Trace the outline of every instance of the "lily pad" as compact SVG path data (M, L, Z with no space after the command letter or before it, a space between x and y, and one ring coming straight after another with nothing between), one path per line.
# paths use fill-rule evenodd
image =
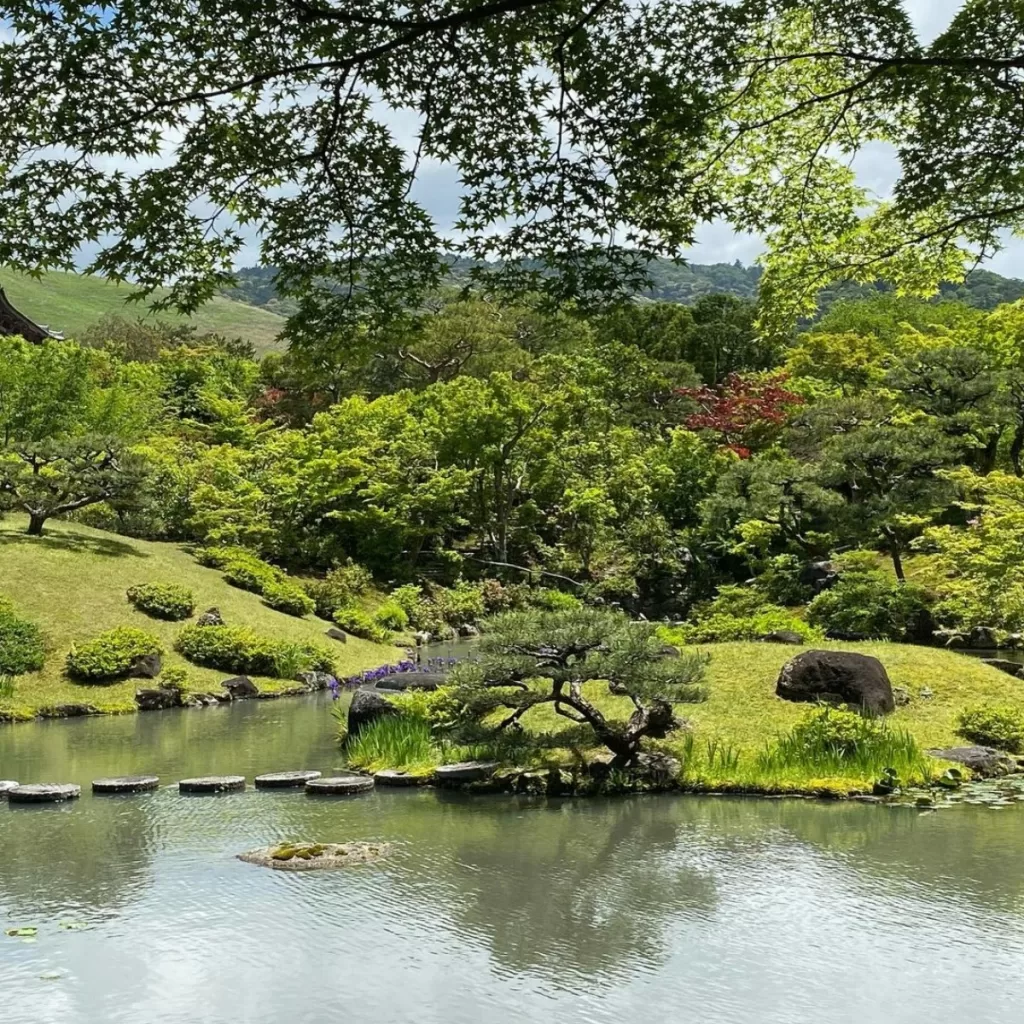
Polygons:
M38 932L38 928L34 927L21 927L19 928L10 928L5 931L5 935L10 937L25 938L32 938L36 936Z

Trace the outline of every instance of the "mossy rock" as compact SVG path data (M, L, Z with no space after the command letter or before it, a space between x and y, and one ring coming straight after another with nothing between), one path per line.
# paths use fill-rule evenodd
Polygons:
M347 843L343 844L300 842L286 842L271 846L259 848L236 855L239 860L276 870L295 871L322 870L348 867L375 861L386 855L390 850L390 843Z

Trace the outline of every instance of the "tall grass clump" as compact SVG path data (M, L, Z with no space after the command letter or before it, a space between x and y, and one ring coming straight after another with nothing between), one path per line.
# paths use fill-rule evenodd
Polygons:
M392 769L412 773L429 773L439 764L439 753L434 743L429 724L421 718L401 716L387 716L374 721L346 742L346 758L350 766L371 773L387 769Z
M0 674L0 700L10 700L14 698L15 694L15 682L13 676L4 674Z

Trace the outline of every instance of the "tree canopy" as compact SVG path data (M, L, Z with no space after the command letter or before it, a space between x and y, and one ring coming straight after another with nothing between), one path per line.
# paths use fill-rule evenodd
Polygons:
M168 301L190 310L229 281L247 230L259 233L262 263L276 266L282 298L294 302L293 337L324 336L337 326L413 307L446 273L442 251L477 261L470 278L495 289L538 292L555 301L603 302L644 289L651 257L683 253L701 223L718 217L766 237L765 324L791 322L831 280L887 281L922 292L962 276L966 258L998 248L1001 230L1024 225L1024 176L1021 171L1024 10L1016 0L964 0L946 31L927 44L919 38L901 0L410 0L107 0L55 3L0 1L0 263L30 271L73 266L83 244L93 248L90 270L137 283L142 294L169 283ZM412 189L423 169L441 163L456 168L463 191L454 235L430 216ZM895 146L900 170L891 202L879 202L858 183L850 160L868 144Z

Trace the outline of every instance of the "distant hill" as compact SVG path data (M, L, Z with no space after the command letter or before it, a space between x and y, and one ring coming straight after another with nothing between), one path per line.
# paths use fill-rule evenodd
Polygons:
M142 305L125 303L125 298L131 289L97 277L51 271L39 280L0 269L0 282L12 303L29 318L69 337L80 334L106 316L113 315L131 319L150 316L169 321L184 322L194 325L200 333L213 332L231 339L239 338L252 344L260 354L278 347L278 336L284 326L284 317L266 307L219 296L206 303L194 316L187 318L171 312L151 313Z
M760 268L739 263L697 264L678 264L660 259L650 268L654 286L640 297L693 306L703 295L726 294L755 300L762 272ZM940 298L958 300L977 308L991 309L1000 304L1024 298L1024 281L1005 277L983 269L971 273L963 284L942 284ZM273 282L274 268L252 267L238 271L238 284L224 293L230 297L286 316L294 307L277 296ZM846 282L827 289L820 295L820 313L837 300L864 297L890 288L884 283L865 286ZM464 282L469 261L457 260L453 266L452 279L456 282Z

